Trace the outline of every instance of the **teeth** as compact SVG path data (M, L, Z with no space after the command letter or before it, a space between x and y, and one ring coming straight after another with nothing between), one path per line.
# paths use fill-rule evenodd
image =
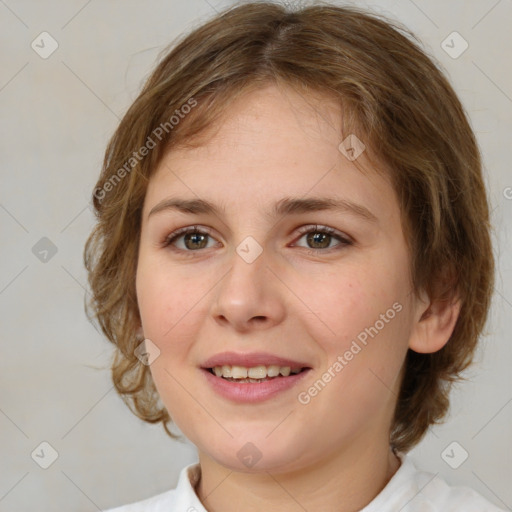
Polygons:
M248 372L247 368L239 366L232 366L231 369L231 377L236 379L247 378Z
M266 370L268 378L269 377L276 377L279 375L280 371L280 367L276 365L272 365L268 367L267 368Z
M252 367L248 369L247 374L249 378L254 379L262 379L266 377L267 375L267 370L265 366L259 365L261 366Z
M289 376L291 371L291 368L289 367L281 367L280 370L280 374L283 376Z
M286 377L292 374L298 374L303 368L295 368L292 370L290 366L281 367L277 365L272 365L268 366L260 365L249 368L235 365L231 366L227 365L213 367L214 374L219 377L238 379L246 379L250 382L254 380L264 379L268 377L277 377L280 375Z

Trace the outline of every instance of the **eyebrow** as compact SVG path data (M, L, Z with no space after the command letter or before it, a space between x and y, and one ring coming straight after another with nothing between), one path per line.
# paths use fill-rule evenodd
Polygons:
M309 198L296 198L286 197L275 203L272 210L269 215L270 218L281 216L328 210L351 214L369 222L377 223L378 219L372 212L365 207L361 205L345 199L327 198L323 197ZM219 215L226 212L224 208L220 209L210 202L202 199L186 199L170 198L162 201L152 208L148 215L148 218L153 215L160 212L170 210L175 210L187 214L208 214Z

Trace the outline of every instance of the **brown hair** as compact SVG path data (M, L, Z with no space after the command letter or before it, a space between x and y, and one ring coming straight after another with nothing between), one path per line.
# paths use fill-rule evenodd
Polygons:
M389 441L398 451L407 451L421 439L430 425L440 421L448 411L450 386L470 364L490 306L494 280L494 261L490 236L489 211L479 148L460 101L434 59L428 56L414 40L415 36L398 23L355 7L342 7L319 3L293 12L273 3L251 3L229 8L179 41L166 53L121 121L106 150L102 172L92 196L97 222L84 247L84 260L93 297L85 309L90 319L91 309L104 334L116 346L111 375L117 391L133 412L146 422L162 422L168 435L170 418L157 393L148 368L133 353L139 343L133 335L140 324L135 288L135 279L142 210L148 180L168 147L191 146L228 111L230 101L264 83L286 84L305 94L309 90L336 98L343 110L341 139L352 132L365 142L368 161L385 165L398 199L402 215L402 225L410 251L411 275L414 291L426 290L431 300L461 300L461 311L450 340L441 350L427 355L408 351Z

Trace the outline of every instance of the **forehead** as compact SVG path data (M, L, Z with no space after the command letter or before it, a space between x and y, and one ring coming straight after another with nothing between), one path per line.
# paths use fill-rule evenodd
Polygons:
M356 162L351 161L339 150L342 140L340 120L343 114L340 106L334 99L318 94L303 94L286 87L269 86L257 91L250 92L228 106L213 136L196 148L172 148L165 154L150 180L144 209L146 215L155 203L169 196L203 198L218 204L236 204L241 208L269 202L274 203L283 197L332 196L342 197L366 205L371 210L380 210L381 214L388 214L398 206L392 189L386 175L369 167L364 151ZM366 173L357 167L364 166Z

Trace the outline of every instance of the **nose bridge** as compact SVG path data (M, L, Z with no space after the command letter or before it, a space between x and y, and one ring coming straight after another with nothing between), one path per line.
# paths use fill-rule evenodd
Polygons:
M264 254L263 247L258 243L254 237L248 236L241 241L234 249L231 255L229 263L231 267L223 282L220 287L222 295L234 304L238 302L241 304L250 302L246 299L250 296L253 303L261 293L261 286L265 281L265 276L269 273L267 267L268 254Z
M267 268L269 263L269 249L265 250L253 236L247 236L237 245L231 254L229 263L230 269L219 284L216 298L212 313L217 319L221 318L240 327L247 326L251 319L257 317L260 321L264 319L275 323L283 313L283 306L278 288L272 281L276 279L272 272Z

